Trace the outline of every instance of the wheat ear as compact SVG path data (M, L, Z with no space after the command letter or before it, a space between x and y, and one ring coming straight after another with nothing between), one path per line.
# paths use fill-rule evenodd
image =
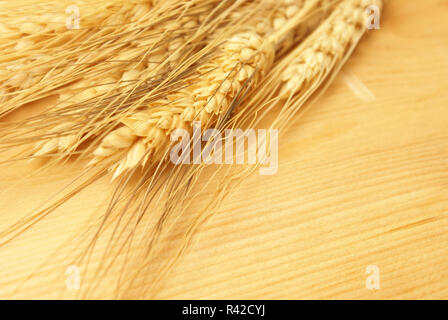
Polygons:
M334 11L304 42L289 53L277 63L255 94L250 97L245 105L245 110L235 116L235 122L240 126L255 126L268 114L275 108L277 115L275 119L270 125L274 128L284 130L293 123L293 116L305 105L311 105L325 90L329 86L352 53L367 30L368 14L367 8L372 5L382 8L382 0L343 0Z
M96 163L121 151L126 151L125 156L119 163L114 175L118 175L125 170L133 167L141 161L145 162L150 157L169 143L169 133L176 128L185 128L196 119L206 126L213 115L219 115L226 108L230 106L236 94L253 74L255 81L259 80L260 75L267 70L273 59L273 48L267 48L260 54L255 54L262 43L261 39L252 33L237 35L224 46L225 54L218 56L207 66L203 67L202 79L195 88L190 87L169 97L174 103L170 101L165 105L153 106L145 112L139 112L121 121L126 125L108 135L103 141L101 145L94 153L95 157L92 163ZM241 63L243 58L245 62L237 78L232 81L226 79L236 66ZM123 136L127 137L128 144L124 143ZM218 64L219 69L215 69Z
M301 49L300 55L288 67L281 76L282 81L284 82L280 96L287 97L299 92L311 83L315 83L315 80L323 78L330 72L334 65L344 57L347 52L347 48L358 42L367 29L367 15L366 11L367 7L374 4L381 8L382 2L379 0L346 0L339 6L328 20L307 42Z
M281 43L284 30L279 34L273 34L267 41L262 39L256 31L238 34L227 41L220 52L208 63L200 68L195 76L196 81L183 90L171 95L157 105L152 105L145 111L137 113L122 120L127 129L120 128L118 133L112 132L94 153L94 158L90 164L97 163L111 157L117 157L117 154L125 154L116 165L115 177L139 163L145 164L151 156L154 161L163 158L166 154L166 148L169 144L169 134L176 128L191 128L193 120L200 121L203 126L209 126L212 122L225 115L240 92L250 81L252 88L269 71L275 56L275 46ZM307 0L300 14L305 15L315 8L319 1ZM128 145L122 143L121 135L125 132L127 136L134 135L134 139L127 139ZM283 25L271 26L280 30L288 23L287 19ZM114 144L114 138L120 137L120 143ZM284 3L290 8L290 1Z

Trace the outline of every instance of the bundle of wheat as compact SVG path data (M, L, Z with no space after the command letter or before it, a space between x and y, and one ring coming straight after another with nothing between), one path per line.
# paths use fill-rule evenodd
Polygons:
M126 2L115 0L106 4L102 13L88 6L89 1L78 1L79 7L86 12L79 34L41 21L49 18L50 12L42 20L24 21L19 28L15 23L30 9L16 10L11 6L0 4L10 18L3 20L0 31L7 34L0 46L7 54L0 59L0 117L26 103L56 93L59 97L58 103L38 115L1 127L0 148L6 150L31 146L19 154L29 158L51 156L58 161L79 153L87 161L84 173L88 178L49 207L25 218L16 225L0 234L7 242L47 215L69 198L110 171L119 182L103 220L94 233L92 244L102 233L106 225L116 224L103 258L116 255L126 246L148 209L150 203L160 201L163 212L154 230L144 241L145 253L136 259L132 270L119 279L117 287L131 288L134 281L152 261L155 244L168 219L180 216L192 201L191 186L200 177L205 164L197 167L170 166L167 160L172 144L171 135L177 128L191 132L195 121L200 121L203 129L215 127L221 131L232 126L245 126L258 124L272 109L278 112L269 125L282 130L288 126L292 117L305 105L313 101L331 81L351 54L366 30L367 18L366 9L371 5L382 6L382 0L240 0L138 1ZM181 245L177 254L157 276L160 281L187 246L195 228L210 215L212 205L208 205L185 233L185 243ZM231 181L241 179L250 171L243 169L245 174L239 173L225 177L210 203L216 205L227 195ZM144 168L135 186L131 182L131 178L138 168ZM123 222L124 211L135 210L127 222ZM70 2L63 0L54 9L64 8ZM113 256L108 263L101 263L105 271L114 261ZM45 2L39 10L50 10ZM148 293L150 286L146 286L142 294ZM104 276L106 271L97 273Z

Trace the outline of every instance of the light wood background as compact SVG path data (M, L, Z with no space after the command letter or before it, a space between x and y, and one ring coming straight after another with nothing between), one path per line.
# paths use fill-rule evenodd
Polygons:
M193 246L176 266L155 298L166 299L315 299L409 299L448 299L448 2L444 0L391 0L385 9L380 30L372 31L363 41L336 81L327 92L292 128L280 141L279 170L274 176L253 175L243 183L240 190L227 198L215 217L200 229ZM55 284L38 278L32 279L18 289L27 275L50 257L57 248L73 238L94 210L103 208L111 187L105 178L88 191L82 193L34 228L0 250L0 298L54 298L59 296ZM44 175L24 178L34 167L15 164L0 168L0 225L3 229L40 204L76 175L68 169L58 168ZM380 272L380 290L366 289L366 267L376 265Z

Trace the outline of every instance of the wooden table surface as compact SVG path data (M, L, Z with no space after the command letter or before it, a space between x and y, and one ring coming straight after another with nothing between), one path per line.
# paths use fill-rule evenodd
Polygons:
M228 197L213 218L200 228L192 247L174 268L155 297L162 299L300 299L304 298L357 299L405 299L448 298L448 2L444 0L393 0L388 2L381 21L381 29L372 31L363 41L329 90L279 141L279 167L277 175L265 176L254 174L244 181L239 190ZM0 298L59 298L58 288L65 286L40 275L27 279L29 274L54 255L58 248L76 235L95 210L103 208L111 189L107 179L102 180L64 205L53 214L12 242L0 247ZM28 164L13 164L0 167L0 226L2 230L39 205L77 174L61 166L47 173L24 178L34 167ZM378 280L379 288L366 286L367 278ZM99 297L107 298L107 280ZM75 297L75 292L67 292L63 297Z

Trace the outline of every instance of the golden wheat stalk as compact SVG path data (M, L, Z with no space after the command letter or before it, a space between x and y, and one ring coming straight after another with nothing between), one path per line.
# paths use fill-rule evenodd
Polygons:
M275 108L278 112L277 116L270 126L284 129L290 125L292 118L301 108L305 104L309 105L314 102L336 76L355 48L362 37L367 32L370 17L367 9L373 5L381 9L383 2L379 0L344 0L333 12L303 43L298 46L277 63L263 83L254 95L249 98L244 111L234 116L235 120L240 125L247 124L251 126L256 126L264 116ZM257 117L252 116L257 113Z
M323 78L331 70L333 66L345 56L348 47L358 42L367 29L368 18L366 11L367 7L373 4L381 7L381 1L375 0L353 0L343 2L335 11L329 21L322 26L318 32L309 39L308 45L302 48L302 51L295 61L283 73L281 79L284 83L280 96L289 96L301 91L306 86L317 79Z
M95 151L91 165L112 157L122 157L114 166L115 170L114 178L139 163L144 165L149 159L158 160L163 159L167 154L167 148L170 144L169 135L174 129L181 128L190 129L194 120L200 121L203 126L207 127L225 115L240 92L250 82L249 86L254 87L269 70L274 60L276 47L281 47L284 38L296 25L285 28L293 18L301 22L303 18L315 9L320 2L316 0L308 0L303 3L303 8L292 8L290 1L284 1L284 7L279 6L281 12L287 11L297 13L288 20L284 20L280 23L274 19L271 27L272 33L267 39L263 39L256 31L243 32L232 37L223 45L219 53L208 63L200 67L192 82L184 89L169 95L164 100L152 105L146 110L131 115L122 120L125 126L110 134Z

